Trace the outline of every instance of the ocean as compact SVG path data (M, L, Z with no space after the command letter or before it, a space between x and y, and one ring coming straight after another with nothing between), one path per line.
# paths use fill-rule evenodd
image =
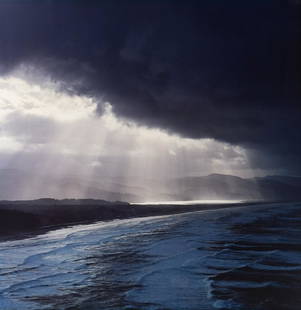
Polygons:
M254 205L165 216L121 220L76 226L54 230L45 234L22 240L0 242L0 310L40 310L44 309L67 310L105 310L109 309L140 310L180 310L223 309L260 310L301 309L301 203L279 203L275 204Z

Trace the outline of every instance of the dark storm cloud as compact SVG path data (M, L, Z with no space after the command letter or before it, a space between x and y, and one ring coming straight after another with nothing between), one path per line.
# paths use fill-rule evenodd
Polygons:
M107 1L19 1L12 0L0 2L0 69L3 75L22 62L32 63L46 68L55 78L64 81L64 90L99 97L112 103L115 112L119 115L150 126L159 127L186 136L196 138L208 137L265 151L269 154L278 153L285 159L289 156L295 170L301 170L299 159L301 154L300 95L299 90L300 74L300 34L299 15L300 5L295 1L256 0L252 1L167 1L151 0Z

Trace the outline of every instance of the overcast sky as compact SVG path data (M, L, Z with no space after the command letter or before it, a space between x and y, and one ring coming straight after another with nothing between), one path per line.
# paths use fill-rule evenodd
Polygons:
M88 178L115 177L163 178L214 173L226 173L247 177L276 173L297 175L301 173L300 104L300 26L299 22L300 4L296 1L255 0L251 1L191 1L160 1L156 0L106 1L29 1L3 0L0 4L0 167L28 170L35 174L47 173L64 176L76 173Z

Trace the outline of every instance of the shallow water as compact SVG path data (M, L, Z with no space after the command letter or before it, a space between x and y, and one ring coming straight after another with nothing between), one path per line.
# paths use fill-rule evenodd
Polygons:
M169 216L142 218L76 226L50 232L44 235L24 240L0 242L0 310L41 309L132 309L159 310L230 309L257 310L300 309L301 301L301 204L274 204L198 212Z

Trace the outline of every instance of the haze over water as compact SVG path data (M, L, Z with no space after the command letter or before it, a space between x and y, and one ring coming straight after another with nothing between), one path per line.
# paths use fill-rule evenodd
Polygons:
M0 242L0 310L29 309L125 309L162 310L231 309L256 310L299 309L301 302L301 204L290 204L272 204L196 212L186 214L125 220L76 226L50 232L46 234L25 240Z
M134 204L143 205L184 205L211 204L224 204L239 203L243 201L239 200L216 200L212 199L210 200L190 200L166 201L162 201L146 202L136 203Z

